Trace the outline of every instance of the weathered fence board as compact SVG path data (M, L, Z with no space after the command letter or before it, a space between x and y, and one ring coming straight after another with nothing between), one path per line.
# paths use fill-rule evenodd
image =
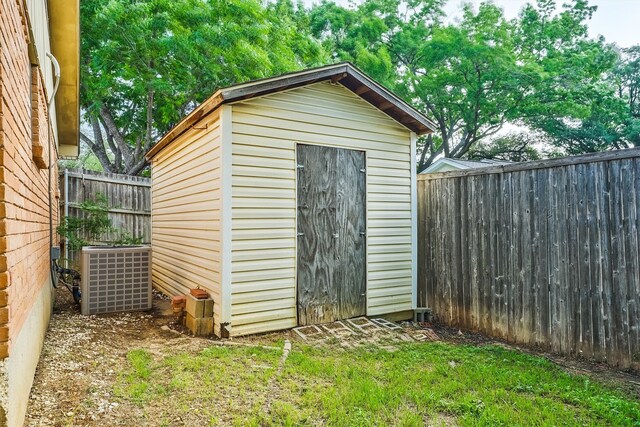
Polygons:
M418 176L419 286L418 295L419 305L430 307L437 318L447 324L465 329L477 331L513 342L539 346L550 351L605 361L618 366L640 369L640 148L564 159L492 167L481 169L422 175Z
M98 244L115 241L119 238L121 232L128 232L131 236L141 238L143 244L150 244L150 238L151 196L150 192L151 184L149 178L117 174L96 172L92 171L67 169L60 172L60 186L61 192L60 203L63 216L83 217L83 212L78 206L83 202L89 200L95 200L97 193L106 197L109 208L109 217L116 231L102 235L99 242L92 242ZM77 254L69 253L68 248L64 248L66 257L72 265L75 261Z

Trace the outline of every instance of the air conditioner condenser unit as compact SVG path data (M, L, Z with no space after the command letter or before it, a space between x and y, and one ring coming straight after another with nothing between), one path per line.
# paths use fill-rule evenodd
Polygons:
M126 311L139 311L152 309L151 248L147 246L112 247L106 246L90 246L82 248L81 265L81 313L85 315Z

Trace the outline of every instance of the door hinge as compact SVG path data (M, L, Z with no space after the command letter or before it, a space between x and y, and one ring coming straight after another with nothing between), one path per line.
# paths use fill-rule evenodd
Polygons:
M360 231L359 235L360 234L362 236L366 236L366 231Z
M296 165L297 169L304 169L304 165L300 164L298 164Z
M365 168L361 168L359 171L362 173L366 173L366 169Z
M302 232L298 232L297 235L298 237L303 236L306 234Z

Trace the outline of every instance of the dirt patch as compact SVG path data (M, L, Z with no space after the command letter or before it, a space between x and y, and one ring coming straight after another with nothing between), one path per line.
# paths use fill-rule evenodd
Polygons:
M113 395L113 385L127 360L127 353L134 348L143 348L151 353L162 354L167 348L197 351L211 344L210 340L190 337L182 334L182 326L176 325L171 314L170 302L156 294L152 311L93 316L83 316L66 291L59 290L53 314L36 374L27 411L26 426L80 425L85 426L128 425L127 411L139 411L139 408L122 405Z

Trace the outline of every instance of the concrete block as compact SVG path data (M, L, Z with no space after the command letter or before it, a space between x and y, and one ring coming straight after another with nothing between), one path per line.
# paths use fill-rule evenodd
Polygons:
M359 317L357 318L347 319L346 322L348 325L354 328L363 333L367 333L376 332L382 330L382 328L369 320L368 318L364 317Z
M380 326L389 330L398 330L402 329L399 325L395 323L382 318L374 318L370 320L379 326Z
M416 322L422 322L422 323L431 321L431 309L429 308L418 308L414 309L414 317L413 321Z
M292 329L298 335L305 340L314 339L325 338L325 334L323 330L322 330L316 325L310 325L306 326L303 326Z
M214 301L211 299L198 299L191 295L186 295L186 312L195 318L206 318L213 317L213 311Z
M194 318L201 318L205 317L204 313L205 309L205 300L201 300L197 299L191 295L187 294L186 297L186 312Z
M187 313L185 317L185 325L194 335L199 336L207 336L213 334L214 326L213 317L201 318L196 318Z
M213 315L214 301L211 299L207 299L203 301L205 301L204 314L203 318L204 317L213 317Z

